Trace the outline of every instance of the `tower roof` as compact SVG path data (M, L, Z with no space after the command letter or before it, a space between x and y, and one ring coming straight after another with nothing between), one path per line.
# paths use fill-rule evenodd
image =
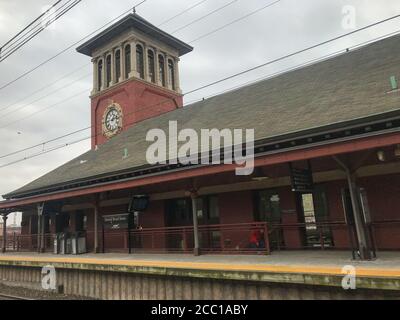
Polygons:
M78 52L92 57L92 52L96 49L107 43L123 32L130 29L134 30L138 30L153 38L157 39L175 49L179 52L179 56L181 56L192 51L193 47L165 32L155 26L135 13L131 13L115 23L111 26L84 43L77 48Z

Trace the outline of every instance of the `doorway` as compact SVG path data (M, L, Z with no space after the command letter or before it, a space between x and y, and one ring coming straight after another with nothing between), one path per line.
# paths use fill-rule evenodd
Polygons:
M176 199L167 201L166 210L166 227L180 227L184 226L193 227L192 199L188 198ZM218 198L217 196L206 196L196 199L197 215L199 226L219 225L220 221L219 217ZM202 229L199 235L200 246L203 248L215 248L220 247L221 236L219 231L214 228L212 230ZM167 246L171 249L177 249L192 248L194 241L192 232L186 234L186 243L185 245L182 233L170 234L167 235Z
M332 233L330 227L324 224L329 221L329 213L326 192L321 188L316 188L313 193L304 193L300 195L301 207L305 225L304 231L305 235L305 246L309 248L328 248L333 246Z

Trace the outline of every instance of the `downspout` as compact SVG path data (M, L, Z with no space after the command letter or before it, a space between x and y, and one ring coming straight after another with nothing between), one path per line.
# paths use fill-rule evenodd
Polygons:
M356 187L355 183L354 176L349 167L337 157L333 155L333 158L343 170L345 172L349 190L354 215L354 219L358 241L359 251L360 256L361 260L369 260L370 256L367 243L367 238L365 233L364 224L362 220L358 198L356 192Z

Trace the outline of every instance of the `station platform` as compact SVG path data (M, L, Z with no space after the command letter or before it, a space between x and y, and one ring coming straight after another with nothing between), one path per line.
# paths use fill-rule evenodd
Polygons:
M280 251L267 256L263 255L204 255L197 257L191 255L171 254L86 254L77 256L29 253L12 253L0 254L0 266L14 266L39 267L52 264L55 268L145 274L149 275L215 279L222 280L238 280L306 285L311 285L341 287L343 276L347 273L342 268L346 266L353 266L356 272L357 288L387 290L400 290L400 252L380 252L378 259L371 261L358 261L352 260L349 252L333 251Z

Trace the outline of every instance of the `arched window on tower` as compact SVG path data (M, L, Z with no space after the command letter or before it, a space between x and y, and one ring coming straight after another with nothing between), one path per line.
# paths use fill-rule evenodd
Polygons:
M103 73L103 60L99 60L98 62L97 79L98 77L97 89L100 90L102 89Z
M168 62L168 75L170 87L174 90L175 90L175 68L174 63L173 61L169 59Z
M108 87L109 87L111 83L111 55L108 55L106 59L106 76L107 82L106 80L107 86Z
M141 45L137 45L136 48L136 55L137 71L139 74L140 78L144 79L144 61L143 48Z
M149 75L151 82L155 83L155 62L154 53L152 50L148 50L148 69Z
M121 75L121 54L120 50L117 50L115 54L115 70L116 80L114 80L118 83L120 79Z
M124 71L125 75L125 79L128 79L131 71L131 46L129 45L128 44L125 48L125 69Z
M161 55L158 56L159 68L159 78L163 87L166 83L165 78L165 61L163 56Z

